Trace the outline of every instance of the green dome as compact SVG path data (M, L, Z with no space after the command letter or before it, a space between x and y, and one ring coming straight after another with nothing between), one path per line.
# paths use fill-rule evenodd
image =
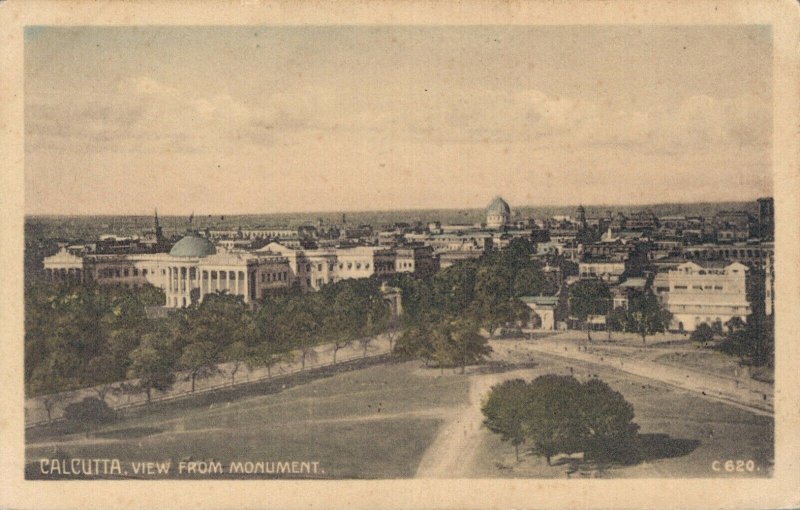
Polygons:
M213 244L207 239L194 234L188 234L175 244L170 251L170 256L185 257L204 257L210 255L215 254L216 250Z
M502 198L498 196L490 203L486 210L487 214L491 214L510 215L510 207Z

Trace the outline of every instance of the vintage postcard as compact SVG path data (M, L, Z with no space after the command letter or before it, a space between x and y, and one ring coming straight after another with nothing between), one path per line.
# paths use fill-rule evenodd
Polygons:
M9 508L447 507L460 508L779 508L799 505L797 343L798 11L791 2L302 3L244 0L188 3L2 2L4 170L3 260L9 284L2 292L4 410L0 504Z

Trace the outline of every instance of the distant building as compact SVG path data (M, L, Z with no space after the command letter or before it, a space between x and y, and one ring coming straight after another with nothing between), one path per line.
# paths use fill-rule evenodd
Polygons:
M710 243L699 245L684 246L681 255L685 260L703 261L704 260L737 261L748 265L753 268L763 268L767 259L774 256L774 243L764 243L754 244L739 242L740 243L726 244Z
M577 218L578 224L581 229L585 229L587 226L586 213L584 207L581 205L579 205L576 211Z
M556 316L560 301L560 296L523 296L519 298L530 310L530 325L533 329L552 330L556 329L557 318Z
M764 198L760 198L757 200L759 208L759 237L763 240L770 240L774 239L774 201L772 197L768 197Z
M754 218L748 213L744 211L720 211L714 217L712 222L716 232L716 241L722 243L729 243L749 240L756 231Z
M649 211L642 211L633 213L624 221L624 228L633 231L644 231L651 232L657 230L659 226L659 221L653 212L648 210Z
M436 269L432 247L423 245L415 245L413 246L405 246L395 248L396 257L395 262L395 272L401 273L432 274Z
M445 269L459 262L467 260L473 260L481 257L483 253L482 251L474 250L461 250L457 251L449 251L443 252L438 255L438 263L439 269Z
M750 270L746 265L737 262L729 263L714 261L702 261L700 262L686 262L669 271L665 279L657 279L657 292L660 296L665 307L673 316L671 329L685 331L694 331L702 322L709 325L718 324L725 330L725 324L735 316L746 322L752 311L751 305L748 300L748 281Z
M502 198L498 196L490 203L486 210L486 226L491 229L499 229L505 227L510 222L511 216L511 211L509 206Z
M594 259L578 262L579 272L580 279L598 279L611 284L618 283L622 278L628 267L627 260L624 256L617 256L613 257Z

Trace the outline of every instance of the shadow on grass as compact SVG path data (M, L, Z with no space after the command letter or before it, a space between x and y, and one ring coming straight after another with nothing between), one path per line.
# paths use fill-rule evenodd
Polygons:
M111 430L94 432L93 436L98 438L115 439L125 439L140 438L156 434L163 432L163 429L156 427L130 427L128 428L115 429Z
M650 461L662 459L679 457L687 455L694 451L700 444L700 440L671 438L668 434L640 434L638 437L638 453L641 461Z
M635 443L621 450L610 449L602 455L593 455L587 458L583 457L565 456L553 461L551 466L569 466L567 471L568 475L596 477L602 475L603 471L616 467L630 466L646 462L685 456L693 452L700 444L700 440L673 438L666 434L656 433L654 434L638 434Z

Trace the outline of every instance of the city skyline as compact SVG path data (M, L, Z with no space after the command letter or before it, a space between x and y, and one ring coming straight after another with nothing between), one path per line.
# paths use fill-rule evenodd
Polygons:
M482 215L487 206L483 206L469 207L425 207L398 209L353 209L261 212L239 212L219 211L211 212L199 210L170 213L164 213L158 208L127 213L26 213L25 218L50 217L137 217L152 218L154 211L160 218L185 218L192 216L199 221L212 216L229 216L233 217L248 216L282 216L295 214L299 216L321 215L358 214L408 213L467 212ZM509 204L515 209L515 215L520 214L520 210L569 210L573 212L576 207L585 207L587 214L604 212L608 210L613 212L621 210L643 212L652 209L686 206L692 207L703 206L715 207L720 206L748 206L755 210L757 199L773 197L764 195L752 200L689 202L631 203L609 204L572 203L552 204ZM502 194L493 196L503 198Z
M749 201L772 194L771 155L771 33L768 26L697 27L228 27L26 28L26 136L25 209L27 214L144 214L156 207L166 216L201 211L212 214L253 214L480 208L495 194L520 207L573 205L610 206L719 201Z

